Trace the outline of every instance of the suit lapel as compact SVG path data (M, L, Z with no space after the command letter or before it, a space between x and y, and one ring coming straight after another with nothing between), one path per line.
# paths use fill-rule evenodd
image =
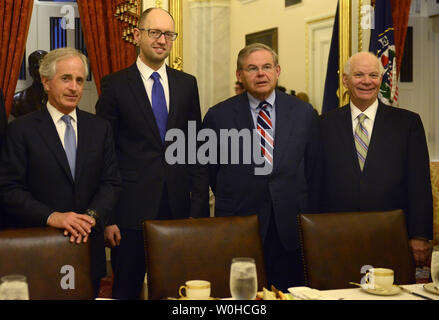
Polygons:
M85 165L85 162L87 158L87 150L89 150L89 145L90 141L89 135L92 134L92 129L82 111L77 108L77 124L78 142L76 162L75 181L77 182L83 169Z
M352 163L351 169L354 170L354 174L358 176L361 175L361 171L359 163L353 134L352 123L352 118L350 106L349 104L342 107L340 111L340 117L337 118L336 128L336 132L340 132L340 140L343 145L341 149L346 150L346 154L349 158Z
M380 101L378 107L376 114L373 127L372 136L369 143L368 151L366 159L363 170L363 173L367 171L367 167L370 166L369 162L379 161L379 159L376 159L383 149L381 148L381 144L385 137L389 136L389 133L385 131L389 128L384 123L390 123L386 120L388 113L386 107Z
M296 141L289 136L294 133L290 130L296 130L298 126L292 125L294 121L292 113L294 108L288 108L286 105L287 102L284 101L282 95L277 92L276 94L275 109L276 107L275 130L274 144L273 157L273 172L278 167L283 153L286 147L287 148L291 141Z
M128 80L129 86L135 99L137 103L136 105L139 110L140 114L142 114L148 124L145 128L150 128L154 135L156 142L162 145L161 139L158 128L147 93L140 73L138 69L136 64L133 64L128 71Z
M176 76L172 69L167 66L166 65L166 70L168 79L169 95L169 111L168 116L167 129L172 128L174 127L176 119L178 119L178 115L177 115L180 108L178 108L178 103L180 100L178 97L179 90L177 89L178 87Z
M73 184L73 179L68 162L66 154L55 126L51 117L46 107L45 109L41 110L38 116L40 120L40 123L38 127L38 131L42 138L46 143L49 149L53 154L59 163L61 167L68 177Z
M253 119L250 108L248 97L246 93L239 96L234 107L234 112L231 116L235 117L235 128L239 131L244 128L252 131L255 127Z

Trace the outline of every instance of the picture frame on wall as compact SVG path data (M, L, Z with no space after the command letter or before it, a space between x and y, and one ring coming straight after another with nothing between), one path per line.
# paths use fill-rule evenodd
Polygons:
M257 32L248 34L245 37L245 41L246 45L248 45L254 43L261 43L266 45L270 47L277 53L278 53L278 29L277 27L275 28L268 29L261 31Z

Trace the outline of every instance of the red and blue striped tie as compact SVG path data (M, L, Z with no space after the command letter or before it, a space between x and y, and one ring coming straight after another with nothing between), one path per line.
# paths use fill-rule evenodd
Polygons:
M258 108L260 109L257 119L257 130L261 138L260 142L261 148L261 153L266 160L270 165L273 165L273 159L274 141L271 117L270 118L270 113L267 107L271 106L268 102L264 101L259 104Z

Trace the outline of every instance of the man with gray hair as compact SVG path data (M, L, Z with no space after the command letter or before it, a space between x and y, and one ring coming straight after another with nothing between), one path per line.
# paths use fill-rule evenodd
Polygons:
M428 150L423 126L419 115L410 111L385 105L378 99L383 73L383 67L380 61L373 53L361 52L352 56L346 64L343 75L343 84L348 90L350 97L350 103L321 116L320 123L323 140L323 163L324 167L323 192L323 208L326 212L377 211L403 209L405 213L410 243L417 266L427 265L430 251L430 245L428 240L432 239L432 192L431 188Z
M280 72L277 54L268 46L258 43L243 48L238 55L236 75L246 91L224 101L209 109L203 121L203 127L214 130L219 138L220 131L236 129L241 132L245 131L259 134L252 137L252 145L263 159L263 167L272 169L260 171L257 156L252 157L251 164L244 161L247 144L242 138L237 146L230 147L231 151L240 155L242 161L238 164L233 164L228 149L218 148L216 164L208 165L211 188L215 195L215 216L248 215L258 215L261 237L263 241L265 266L268 283L283 291L292 286L299 286L304 284L302 261L297 220L297 214L317 210L319 198L320 169L319 165L320 139L318 131L317 116L311 105L291 95L286 94L276 88ZM227 161L220 160L225 156Z
M5 213L4 219L10 228L46 226L62 229L71 242L79 243L91 240L92 256L92 276L96 297L98 293L100 278L104 276L106 271L103 228L116 202L120 181L110 124L101 118L78 109L88 71L86 56L74 49L62 48L49 52L43 59L40 68L41 79L48 96L47 105L42 109L23 116L11 122L7 130L6 139L1 151L0 166L0 197Z

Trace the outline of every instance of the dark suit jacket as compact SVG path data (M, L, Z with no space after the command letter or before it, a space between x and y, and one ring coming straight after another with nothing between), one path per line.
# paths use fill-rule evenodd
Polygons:
M7 120L5 107L4 102L3 91L1 87L0 90L0 149L4 141L7 125ZM0 230L2 227L6 222L2 221L5 219L3 213L3 209L1 205L0 208Z
M7 124L7 119L5 106L4 102L4 98L2 89L0 87L0 148L1 146L5 135Z
M264 240L269 223L271 211L273 212L280 239L287 250L295 250L299 248L297 217L298 213L311 211L318 202L319 164L320 144L317 121L317 116L311 105L276 89L276 98L275 102L276 114L274 146L273 170L270 175L255 175L255 163L244 164L242 160L239 164L230 164L230 147L229 151L228 164L209 165L211 187L215 195L215 216L247 215L258 214L262 238ZM247 129L251 130L255 128L250 109L247 92L228 99L209 109L203 121L203 128L213 129L219 138L219 129ZM238 146L241 159L244 147L242 141ZM224 149L218 150L218 158Z
M377 111L363 173L360 169L354 143L350 105L344 106L321 116L320 123L323 140L324 184L323 207L325 211L361 211L403 209L406 215L409 237L423 237L431 239L432 235L432 195L430 178L428 150L423 125L418 114L403 109L387 106L380 102Z
M93 115L77 109L77 119L78 141L75 180L72 178L66 155L52 119L46 108L42 110L34 112L17 119L9 124L5 143L2 149L0 172L0 194L3 205L7 212L8 227L23 227L46 226L49 215L54 211L63 212L73 211L77 213L84 213L88 208L97 210L101 223L105 223L116 202L118 189L120 185L120 176L118 172L116 158L111 130L109 123ZM97 279L105 274L105 257L102 225L96 225L91 235L91 240L93 259L93 278Z
M112 223L125 228L141 230L143 221L149 219L153 219L157 216L164 187L166 185L171 210L174 218L195 217L207 216L209 212L208 207L208 178L203 176L197 166L184 164L169 165L165 160L165 149L170 143L162 144L154 115L138 68L134 63L131 67L107 76L102 79L102 91L96 106L97 115L109 120L112 124L118 160L123 181L121 194ZM198 90L196 79L190 75L167 67L170 101L167 129L180 129L187 135L188 121L194 121L200 128L201 118Z

